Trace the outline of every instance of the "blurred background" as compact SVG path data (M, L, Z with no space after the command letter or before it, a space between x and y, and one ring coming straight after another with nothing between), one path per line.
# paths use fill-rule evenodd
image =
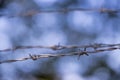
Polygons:
M0 0L0 50L2 50L8 48L14 48L15 46L19 46L21 45L26 46L30 45L32 46L41 45L46 46L55 45L59 43L62 45L82 45L96 43L109 43L113 44L116 43L120 43L120 37L119 39L120 29L120 18L119 20L120 15L118 11L118 13L104 13L97 11L78 11L58 12L44 13L40 12L40 13L28 16L21 16L18 14L25 14L30 11L35 12L42 10L57 10L73 8L94 9L99 9L103 8L119 10L120 8L120 0L65 0ZM0 64L0 80L120 80L120 51L118 50L116 51L107 52L96 54L91 54L89 57L85 56L81 56L79 60L78 61L77 56L54 58L39 59L39 60L34 61L30 60L17 62L13 63L8 63ZM19 58L24 57L28 57L29 55L27 54L37 54L58 53L56 54L72 51L74 50L62 50L56 51L44 49L30 49L22 50L23 49L14 51L4 52L0 52L0 60L16 59Z

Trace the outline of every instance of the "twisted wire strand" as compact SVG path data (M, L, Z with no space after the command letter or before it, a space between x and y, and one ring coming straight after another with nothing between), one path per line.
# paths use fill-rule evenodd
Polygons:
M120 10L118 9L110 9L104 8L96 9L82 8L63 8L65 9L60 9L46 10L30 10L24 13L22 13L14 15L9 15L1 13L0 14L2 16L7 16L11 18L12 17L20 17L31 16L42 13L64 13L76 11L85 11L94 12L107 13L116 13L120 12Z
M57 44L59 45L45 46L40 45L36 46L18 46L11 48L0 50L0 52L14 51L20 49L26 49L39 48L49 49L54 50L68 49L77 48L97 48L110 47L120 46L120 44L98 44L94 43L96 44L82 45L66 45L68 46Z

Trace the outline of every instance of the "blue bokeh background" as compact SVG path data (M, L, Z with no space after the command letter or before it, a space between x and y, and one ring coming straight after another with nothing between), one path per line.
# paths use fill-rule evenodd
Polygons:
M109 43L113 44L116 43L120 43L119 32L120 34L120 18L119 20L120 14L118 13L113 14L107 13L102 13L98 11L72 11L63 13L59 12L51 13L41 13L30 16L16 16L18 14L24 14L31 10L35 11L44 10L58 10L68 8L75 8L96 9L105 8L110 9L114 9L116 10L120 9L120 0L65 0L3 0L5 2L1 4L0 12L1 16L0 17L0 50L8 48L12 48L16 46L22 45L24 46L31 45L35 46L36 45L42 45L46 46L55 45L59 43L65 45L82 45L94 43ZM88 57L86 56L81 56L79 61L76 56L58 58L54 58L42 59L35 61L29 60L21 62L10 63L0 64L0 80L120 80L120 54L120 50L115 50L117 51L106 52L99 54L93 54ZM42 49L29 49L25 50L17 50L13 52L12 51L6 52L1 52L0 55L0 60L16 59L19 58L24 57L28 57L29 55L27 54L37 54L56 53L65 52L68 50L58 51L58 52L50 50ZM10 17L8 16L13 16L15 15L15 17Z

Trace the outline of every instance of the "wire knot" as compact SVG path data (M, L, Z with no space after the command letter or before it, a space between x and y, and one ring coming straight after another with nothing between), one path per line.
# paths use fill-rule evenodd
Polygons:
M33 55L29 54L30 58L33 60L37 60L38 58L38 56L37 55Z

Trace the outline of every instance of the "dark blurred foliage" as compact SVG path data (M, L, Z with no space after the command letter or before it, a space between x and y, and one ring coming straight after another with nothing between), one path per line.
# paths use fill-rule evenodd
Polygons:
M4 8L3 7L5 3L5 0L0 0L0 8Z

